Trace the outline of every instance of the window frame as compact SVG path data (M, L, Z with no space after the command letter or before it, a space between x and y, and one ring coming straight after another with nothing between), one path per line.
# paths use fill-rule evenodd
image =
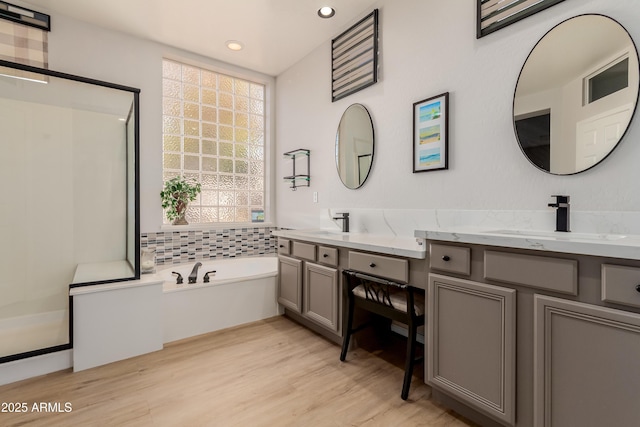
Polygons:
M612 95L622 90L629 88L630 80L630 51L626 50L620 53L619 53L609 60L602 62L590 72L583 77L583 106L586 106ZM591 100L591 83L592 79L621 63L627 59L627 86L617 90L595 100Z

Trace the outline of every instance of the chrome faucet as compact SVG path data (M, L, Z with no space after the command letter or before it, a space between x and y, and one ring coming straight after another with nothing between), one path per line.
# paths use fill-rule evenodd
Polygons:
M334 220L341 220L343 221L342 226L342 232L349 232L349 214L350 213L347 212L343 213L338 213L335 215L342 215L337 217L333 217Z
M556 218L556 231L561 232L570 232L570 196L560 195L553 195L556 199L556 203L549 203L548 206L552 207L557 209Z
M191 284L195 284L197 280L197 273L200 266L201 268L202 264L201 262L197 262L194 266L189 276L188 277L188 283Z

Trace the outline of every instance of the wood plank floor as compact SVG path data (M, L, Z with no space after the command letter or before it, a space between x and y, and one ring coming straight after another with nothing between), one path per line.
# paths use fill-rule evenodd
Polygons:
M400 397L403 369L386 359L384 351L369 352L363 349L352 350L344 363L339 361L340 347L284 317L270 319L169 344L161 351L76 373L66 370L0 387L0 402L26 402L28 413L0 413L1 426L326 426L469 426L473 424L429 400L430 388L423 383L419 364L411 387L409 400L403 402ZM71 404L71 412L33 412L33 403L59 403L63 411L67 402Z

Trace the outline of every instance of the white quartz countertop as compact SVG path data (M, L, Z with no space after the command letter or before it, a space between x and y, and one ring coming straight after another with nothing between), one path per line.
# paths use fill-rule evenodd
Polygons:
M281 230L273 231L272 235L279 237L316 243L362 250L366 251L405 257L410 258L422 259L426 258L426 249L425 245L420 245L418 241L412 237L405 237L390 235L381 235L366 233L353 232L345 233L337 231L321 229L303 229L301 230Z
M439 241L475 244L493 246L554 252L640 260L640 235L618 234L606 234L571 232L562 232L535 230L491 229L481 229L463 226L449 229L435 229L416 230L414 234L416 238Z

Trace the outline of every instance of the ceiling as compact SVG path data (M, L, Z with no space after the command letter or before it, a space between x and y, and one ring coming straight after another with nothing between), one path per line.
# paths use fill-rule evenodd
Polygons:
M24 6L52 15L52 31L56 28L55 13L61 14L102 27L158 42L273 76L278 75L304 57L321 44L333 38L373 10L373 5L379 0L107 0L29 0ZM332 19L320 19L316 12L323 5L331 6L337 11ZM226 40L238 40L244 44L243 51L233 52L226 47Z

